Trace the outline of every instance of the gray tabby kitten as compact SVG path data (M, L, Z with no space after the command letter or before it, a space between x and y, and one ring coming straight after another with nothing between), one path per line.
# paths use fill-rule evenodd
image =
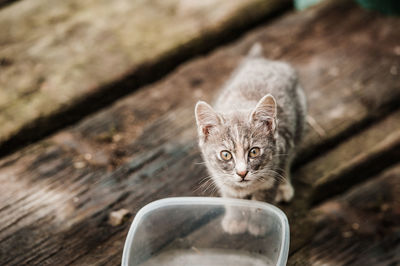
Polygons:
M297 76L293 68L286 63L268 60L262 57L262 48L260 44L256 43L225 85L213 108L205 102L199 101L195 108L195 114L198 127L199 145L205 162L213 180L223 197L244 198L265 201L270 193L275 192L275 202L290 201L294 195L294 191L290 181L290 167L296 146L302 138L306 114L306 102L304 93L298 82ZM242 229L226 228L230 231L242 231Z

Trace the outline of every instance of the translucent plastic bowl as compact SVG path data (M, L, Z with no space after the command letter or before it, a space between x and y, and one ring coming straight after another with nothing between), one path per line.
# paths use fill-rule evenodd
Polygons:
M234 199L201 197L179 197L159 200L151 203L142 208L137 214L131 226L125 243L122 260L122 266L133 266L137 265L148 266L154 266L158 265L169 266L187 265L192 266L202 265L207 266L221 265L225 266L234 265L286 265L289 245L289 226L285 214L277 208L269 204L255 201Z

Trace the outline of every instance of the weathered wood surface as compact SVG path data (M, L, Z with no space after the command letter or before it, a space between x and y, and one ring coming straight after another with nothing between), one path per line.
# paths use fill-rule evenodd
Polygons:
M380 174L380 175L340 196L326 202L311 211L316 232L312 239L290 258L289 265L400 265L400 259L400 173L400 163Z
M195 1L143 1L118 0L114 1L89 1L69 0L56 2L48 0L20 1L0 10L0 149L9 149L23 142L36 139L52 130L59 128L102 106L144 84L157 79L189 57L208 50L216 44L224 42L247 27L264 19L270 14L287 5L289 0L253 0L225 1L217 0Z
M8 5L18 0L0 0L0 8L4 6Z
M372 176L387 166L397 162L400 157L400 111L397 111L385 118L376 120L371 127L366 129L360 134L355 135L351 138L343 142L333 149L300 168L296 173L302 181L313 187L314 194L313 199L314 202L324 199L336 194L342 190L360 182L367 178Z
M106 109L87 118L76 125L0 160L0 259L4 264L17 265L26 263L59 265L72 264L119 264L129 222L115 228L106 223L109 212L122 208L130 209L134 215L140 207L153 200L169 196L212 195L213 190L199 184L206 173L197 149L193 107L197 99L210 100L251 45L258 39L263 45L267 57L289 61L297 68L309 100L310 128L298 160L298 168L293 174L296 178L296 199L290 204L283 207L289 217L292 230L291 256L289 264L320 265L325 258L328 263L332 259L316 248L320 240L314 236L323 236L325 231L319 227L310 210L316 208L314 203L328 198L320 197L325 188L323 184L339 184L338 194L370 177L379 184L388 178L372 178L394 162L385 163L375 159L388 153L397 156L398 134L398 113L396 109L400 101L399 76L393 69L399 69L400 19L367 12L346 1L332 1L317 8L301 13L293 13L255 30L235 43L183 65L163 80L139 90ZM355 172L349 171L362 167L374 169L370 175L360 176L349 182ZM383 258L392 254L374 250L378 242L368 242L368 248ZM330 211L321 214L321 221L331 221ZM398 249L398 233L388 242ZM331 223L332 231L342 229L341 224ZM318 260L307 257L307 246ZM382 230L382 239L387 239L389 231ZM340 200L351 204L350 198L345 195ZM336 239L326 243L334 249ZM345 262L349 261L351 254L347 254ZM326 168L320 168L319 164L327 164ZM347 18L338 22L338 16ZM360 192L361 197L369 194ZM369 185L361 191L368 191ZM358 243L356 239L348 244ZM366 153L359 158L358 153Z
M295 222L291 224L292 228L292 236L291 249L293 253L311 240L317 227L314 223L314 216L308 214L310 209L319 202L326 200L333 196L341 193L356 185L373 177L387 167L399 161L400 156L399 149L400 140L399 138L400 130L398 120L400 116L400 112L396 111L380 121L378 120L370 127L344 140L340 144L314 159L305 164L296 170L294 174L295 181L298 183L296 200L288 206L284 206L289 216L290 220Z

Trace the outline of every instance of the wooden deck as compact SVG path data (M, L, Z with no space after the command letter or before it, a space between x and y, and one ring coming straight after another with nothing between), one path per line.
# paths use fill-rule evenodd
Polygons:
M292 203L280 206L288 216L291 229L290 255L288 265L400 265L400 18L386 16L363 10L351 1L329 1L323 5L301 12L291 11L248 32L240 38L203 56L191 59L157 82L140 88L74 124L0 159L0 265L120 265L124 241L134 214L144 205L154 200L170 196L217 195L200 185L200 180L207 175L198 151L193 110L197 99L211 100L254 41L262 42L266 57L289 61L298 71L309 102L309 128L293 170L296 194ZM133 216L119 226L109 225L108 218L111 212L123 208L129 210Z

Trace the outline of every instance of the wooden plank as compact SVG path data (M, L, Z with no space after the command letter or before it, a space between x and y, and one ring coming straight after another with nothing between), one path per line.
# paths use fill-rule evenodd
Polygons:
M288 265L398 265L400 261L400 203L399 199L400 191L400 164L398 164L378 176L341 196L326 202L314 209L310 214L314 216L314 225L317 229L310 241L290 258Z
M5 7L3 6L9 5L18 0L0 0L0 8Z
M309 216L309 210L318 203L333 196L344 192L354 186L371 178L391 165L395 163L399 162L399 124L400 112L396 111L384 119L376 121L372 126L361 132L347 139L335 147L306 164L296 170L293 175L296 186L296 200L288 206L282 206L288 215L291 226L292 241L291 242L291 252L295 252L309 241L315 233L316 227L313 220L313 216Z
M315 202L325 199L344 190L343 188L347 188L364 180L369 177L373 176L382 169L398 161L400 157L400 112L398 111L384 119L374 122L371 127L347 140L328 152L320 156L309 163L304 165L296 171L296 177L307 184L312 186L314 191L313 200Z
M318 201L342 191L342 187L348 187L361 181L380 171L387 166L399 161L400 155L400 129L388 136L371 149L371 150L364 152L343 165L338 169L326 176L325 176L318 180L314 186L317 193L314 193L313 200L318 202Z
M284 59L297 66L310 103L310 115L324 131L309 130L301 156L308 157L321 153L320 148L351 134L362 133L362 128L355 130L355 125L366 127L391 110L399 99L397 76L381 70L398 63L398 56L393 52L400 33L396 30L400 23L398 18L385 17L369 13L348 2L331 1L327 4L303 13L294 13L256 30L236 43L184 65L163 80L134 93L108 108L89 117L78 124L1 160L0 168L0 260L12 264L21 264L25 263L62 265L67 264L118 264L128 227L127 223L117 227L110 226L107 222L108 212L127 207L134 215L140 207L153 200L168 196L211 195L210 191L203 192L198 183L207 175L204 166L195 163L201 161L196 142L196 133L193 111L194 103L200 98L210 100L251 45L257 40L262 41L267 57ZM315 229L306 219L310 206L309 197L313 187L305 182L298 182L296 186L296 200L284 208L288 213L292 228L293 252L301 248ZM360 80L366 81L362 90L346 86ZM361 71L359 66L375 60L382 60L379 67L377 63ZM338 25L337 17L344 15L350 18L345 25ZM289 39L286 30L290 29L294 37ZM371 41L378 34L379 44ZM339 74L330 68L339 67ZM339 43L336 39L347 36Z
M0 149L11 149L13 145L18 146L21 141L36 139L49 132L72 122L146 83L156 80L192 55L207 51L223 41L238 35L240 31L256 23L284 6L288 5L289 1L268 0L232 1L211 0L207 1L131 1L127 0L105 1L86 1L70 0L57 3L49 0L19 1L0 10L0 104Z
M296 171L297 176L304 182L310 185L315 185L316 182L321 182L327 178L323 176L329 176L329 173L334 171L339 168L341 164L344 164L350 161L357 156L364 152L368 152L380 142L400 129L400 111L397 111L392 114L376 121L368 128L367 128L360 134L354 136L341 143L334 148L321 155L308 164L304 165Z

